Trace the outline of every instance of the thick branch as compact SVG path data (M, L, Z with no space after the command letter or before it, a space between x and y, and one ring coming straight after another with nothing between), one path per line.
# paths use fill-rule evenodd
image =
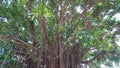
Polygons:
M101 51L101 52L91 59L86 61L83 61L83 63L88 64L92 62L96 59L100 58L102 56L107 52L105 51Z
M24 41L17 38L11 36L7 36L0 34L0 39L1 39L8 42L10 41L20 45L26 49L29 44L25 42ZM38 49L36 48L32 46L31 46L33 50L37 51L36 50Z
M28 0L26 3L26 5L28 8L31 13L33 7L32 6L30 1Z
M33 44L31 45L35 46L36 44L35 32L34 25L33 21L29 21L28 19L29 25L29 27L32 39ZM28 0L26 4L26 5L30 11L31 12L33 8L30 1Z
M11 40L9 36L7 36L0 34L0 39L1 39L5 41L10 41Z
M46 43L47 41L47 44L50 44L50 40L48 34L48 32L46 26L46 21L44 17L40 15L39 14L38 18L37 18L41 26L42 31L44 35L43 35L45 38Z
M32 41L33 42L32 45L35 46L36 44L35 31L34 25L33 21L29 21L29 27L31 35Z

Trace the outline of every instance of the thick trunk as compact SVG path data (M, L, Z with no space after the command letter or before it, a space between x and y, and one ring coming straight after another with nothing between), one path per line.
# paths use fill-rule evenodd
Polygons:
M29 58L26 60L27 67L25 68L38 68L36 66L36 62L33 61L33 59Z
M59 48L60 50L56 50L56 47L54 47L56 45L53 45L53 47L51 45L51 49L50 46L48 50L50 50L50 53L49 51L45 51L49 53L45 53L46 55L46 56L45 55L41 58L39 55L39 57L37 57L43 59L43 61L44 62L38 63L37 62L38 66L37 68L82 68L80 65L81 61L80 63L79 58L80 60L79 55L79 48L75 47L70 47L62 54L58 57L57 58L55 57L59 55L58 52L59 51L60 54L63 48L63 46L60 46ZM42 61L39 59L38 60L38 62ZM44 56L46 57L44 58L44 57Z
M82 57L80 57L79 47L77 46L65 48L67 49L61 54L60 53L64 50L64 46L60 46L59 49L61 50L57 50L56 46L55 45L51 45L50 47L49 45L47 50L45 49L39 52L38 58L37 62L33 61L33 59L32 58L28 58L28 56L26 61L27 67L25 68L83 68L82 65L82 61L79 59L82 59Z

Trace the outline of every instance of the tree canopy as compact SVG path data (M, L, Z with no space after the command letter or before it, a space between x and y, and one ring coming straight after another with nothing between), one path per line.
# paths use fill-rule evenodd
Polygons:
M113 62L114 63L119 65L120 53L120 48L118 44L116 44L117 38L120 34L120 20L116 20L115 15L119 14L120 8L120 0L1 0L0 3L0 67L3 68L88 68L86 67L93 68L100 68L102 63L103 64L109 67L112 67Z

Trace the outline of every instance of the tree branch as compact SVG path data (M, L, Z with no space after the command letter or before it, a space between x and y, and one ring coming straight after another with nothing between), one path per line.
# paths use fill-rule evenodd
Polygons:
M3 41L8 41L9 43L9 41L20 45L26 49L27 47L27 46L31 45L27 43L22 40L19 39L12 36L7 36L0 34L0 39L5 40ZM33 46L31 46L32 49L36 51L37 51L37 48Z
M35 46L36 44L36 40L35 33L34 22L32 21L27 20L29 21L29 27L31 35L32 41L33 42L32 45Z
M100 53L95 56L91 59L86 61L82 61L82 63L88 64L92 62L96 59L100 58L102 56L107 52L105 51L101 51Z
M31 13L33 7L32 6L30 1L29 0L26 2L26 6L28 7L28 11L29 9Z
M48 32L46 26L46 21L44 17L40 15L39 14L38 18L37 18L41 26L42 31L44 35L43 35L45 38L46 43L49 44L50 44L50 40L48 34Z

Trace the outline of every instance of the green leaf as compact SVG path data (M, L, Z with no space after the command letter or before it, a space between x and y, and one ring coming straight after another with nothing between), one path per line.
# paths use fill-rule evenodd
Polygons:
M21 0L22 5L25 5L27 0Z
M72 42L68 43L71 45L69 46L73 46L73 43Z
M77 39L74 40L76 41L74 42L79 43L79 40Z
M65 31L65 28L61 25L60 24L59 29L62 33L63 32Z

